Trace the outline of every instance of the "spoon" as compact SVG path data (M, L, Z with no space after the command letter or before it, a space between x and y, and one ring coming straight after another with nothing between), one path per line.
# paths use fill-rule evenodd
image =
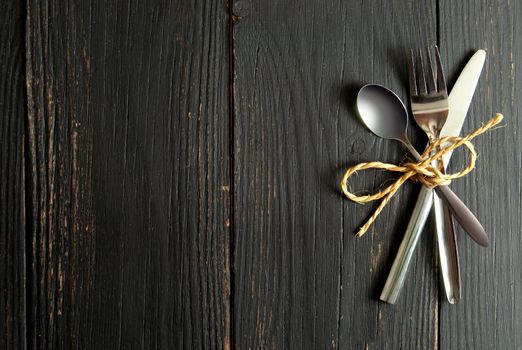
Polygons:
M357 109L362 120L369 129L375 134L380 137L400 141L408 150L418 162L424 161L421 156L412 145L407 135L408 117L406 108L397 95L390 90L380 85L374 84L369 84L362 87L359 92L357 98ZM434 188L435 191L452 213L454 217L468 234L473 237L479 232L484 237L488 238L484 229L478 220L474 215L466 206L453 192L447 185L441 185ZM487 246L489 241L485 241L481 245Z

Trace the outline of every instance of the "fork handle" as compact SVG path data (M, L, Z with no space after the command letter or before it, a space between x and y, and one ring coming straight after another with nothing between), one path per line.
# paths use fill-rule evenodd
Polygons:
M380 296L380 300L392 304L396 303L405 280L415 249L428 217L435 197L432 190L428 187L422 186L415 206L410 219L406 228L405 234L397 253Z
M442 185L444 186L439 186L434 189L437 194L451 211L454 217L473 240L482 246L487 247L489 244L489 239L484 229L478 220L474 215L467 207L455 194L448 186Z

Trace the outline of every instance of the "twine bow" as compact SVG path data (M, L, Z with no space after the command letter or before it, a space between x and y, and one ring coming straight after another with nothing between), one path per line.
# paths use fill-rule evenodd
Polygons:
M358 203L363 203L383 199L372 215L363 226L362 225L356 235L360 237L364 235L380 213L402 185L409 179L420 182L427 187L432 188L441 185L448 185L454 179L462 177L472 171L475 165L477 155L473 145L470 141L477 136L489 130L500 123L503 118L502 114L498 113L485 124L472 132L463 137L443 137L430 144L422 154L423 162L408 162L401 165L397 165L379 162L374 162L360 163L350 168L345 172L341 182L341 187L343 192L347 198ZM348 190L348 179L358 171L369 169L381 169L404 174L383 190L374 194L362 195L355 195ZM452 174L444 174L431 164L435 160L439 160L446 153L454 150L461 146L465 146L469 152L469 164L462 170ZM430 157L431 150L440 149Z

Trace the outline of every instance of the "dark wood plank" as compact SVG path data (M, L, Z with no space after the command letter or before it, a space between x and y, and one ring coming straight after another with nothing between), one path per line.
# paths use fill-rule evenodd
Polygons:
M32 210L30 231L32 254L30 294L31 348L229 348L229 195L228 16L225 2L156 1L38 1L28 0L28 68L30 197Z
M233 8L236 21L234 30L235 64L235 214L236 242L235 279L235 327L237 348L376 348L436 348L438 339L438 304L434 241L432 231L425 235L400 302L397 306L383 305L377 300L413 205L418 188L408 184L380 217L368 236L356 240L352 235L375 206L361 206L342 199L338 186L341 173L347 166L362 161L375 160L402 161L405 152L399 144L378 139L361 126L353 110L354 95L364 81L384 84L406 97L405 49L434 43L436 39L436 1L419 4L401 1L344 2L294 1L236 1ZM389 175L365 174L359 178L358 189L376 186Z
M441 0L441 44L451 76L455 79L465 61L473 51L479 48L485 48L488 54L482 76L464 129L468 131L479 126L496 112L502 112L505 116L505 126L478 138L475 143L480 155L475 171L463 179L452 184L452 188L464 198L480 219L491 238L491 247L484 249L480 248L459 231L458 236L462 276L462 302L456 307L443 302L441 310L441 349L522 349L522 294L522 245L520 208L522 203L521 162L522 149L520 115L522 104L520 97L521 80L517 75L517 69L522 66L522 25L519 20L522 13L522 3L515 1L471 1L457 2ZM465 163L463 152L455 160L455 165Z
M26 313L25 216L24 170L24 145L25 141L24 120L26 110L24 74L25 70L24 17L24 7L23 2L12 0L0 2L0 165L0 326L0 349L24 349L26 345Z

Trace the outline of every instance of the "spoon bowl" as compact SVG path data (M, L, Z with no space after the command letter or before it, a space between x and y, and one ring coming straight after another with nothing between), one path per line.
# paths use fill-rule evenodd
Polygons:
M367 84L361 88L358 94L356 103L359 114L365 125L375 134L380 137L388 139L394 139L402 141L405 139L408 123L408 114L405 106L398 96L393 92L383 86L376 84Z

